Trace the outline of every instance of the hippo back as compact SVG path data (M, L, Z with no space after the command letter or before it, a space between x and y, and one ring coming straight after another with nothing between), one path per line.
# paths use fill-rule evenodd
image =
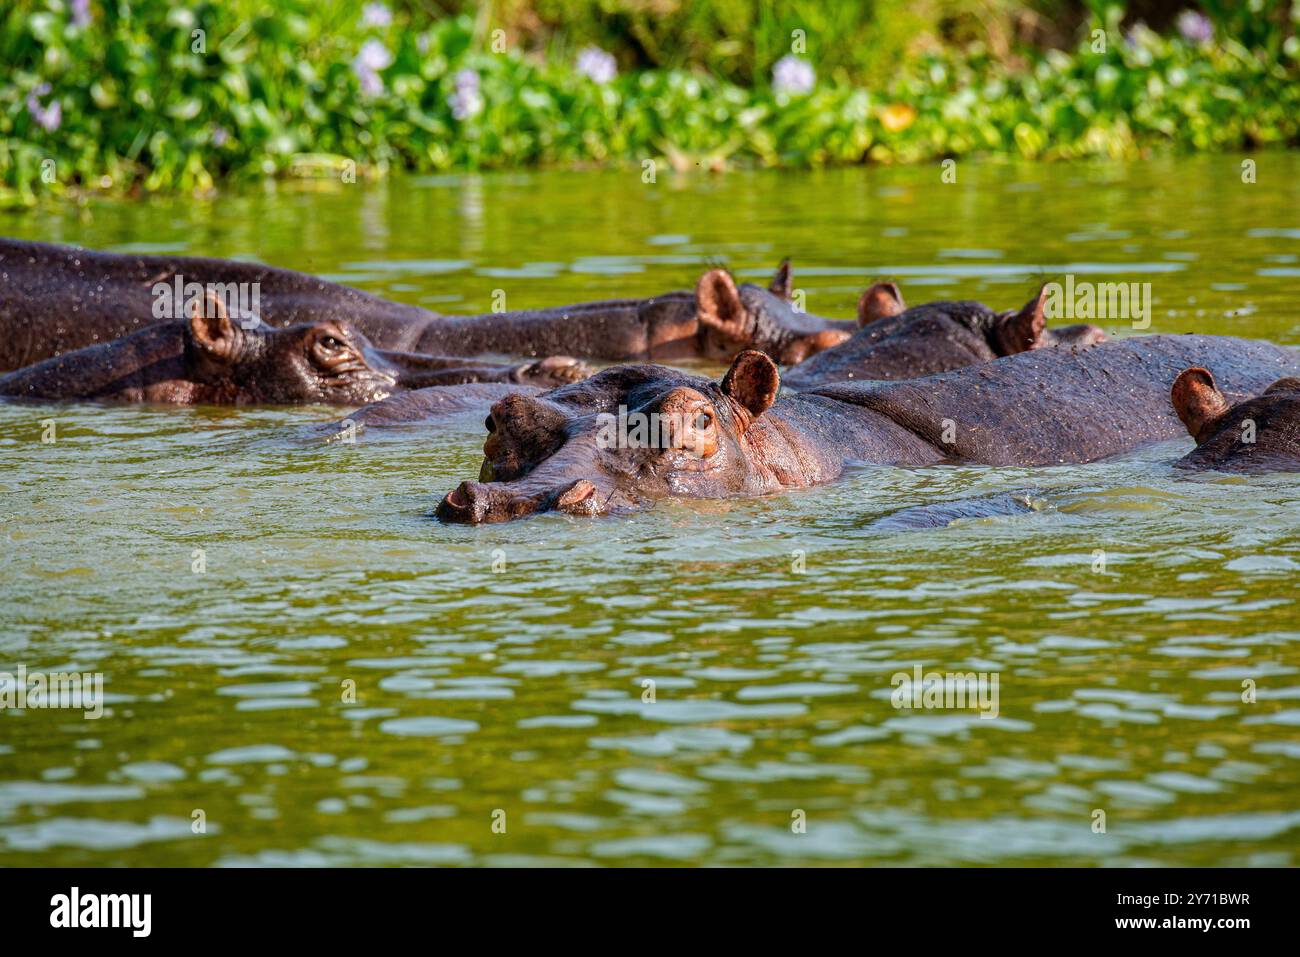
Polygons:
M1044 465L1087 462L1128 451L1143 444L1182 437L1187 435L1171 404L1170 390L1179 373L1190 366L1210 367L1229 401L1257 394L1280 377L1300 375L1300 352L1258 341L1208 335L1153 335L1106 342L1079 351L1060 349L1035 350L973 366L906 381L882 383L843 383L810 390L806 394L821 395L877 411L933 444L953 460L996 465Z
M258 263L188 256L115 254L71 247L0 238L0 372L16 368L53 356L122 337L172 317L155 315L159 297L153 290L161 283L236 284L257 292L257 314L264 323L277 327L312 321L349 321L379 347L402 349L435 314L413 306L386 301L357 290L303 274Z
M519 385L495 383L470 383L453 386L435 386L396 394L362 407L347 417L347 421L370 427L394 426L437 421L453 416L470 413L485 414L495 402L509 395L538 395L545 391L541 388Z

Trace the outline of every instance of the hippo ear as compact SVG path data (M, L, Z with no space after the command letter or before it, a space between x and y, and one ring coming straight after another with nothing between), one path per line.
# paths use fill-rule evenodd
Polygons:
M781 262L769 284L769 291L787 301L792 299L792 273L790 261L787 257Z
M732 277L725 270L714 269L705 273L697 283L696 292L698 318L701 322L738 341L747 342L751 336L746 319L746 312Z
M1218 388L1211 372L1203 367L1191 367L1179 374L1172 387L1171 398L1175 410L1193 438L1199 442L1208 427L1229 410L1229 404Z
M880 319L897 315L905 311L906 307L901 292L894 282L876 282L861 294L858 304L858 326L865 326Z
M747 350L737 355L721 383L722 392L748 414L748 420L740 423L740 432L744 431L751 421L770 408L775 401L780 387L779 371L775 362L764 353L754 350Z
M242 331L230 321L225 305L220 297L210 290L203 299L195 299L192 304L189 321L190 338L199 349L212 358L224 361L232 359L238 351Z
M1264 394L1270 394L1288 392L1300 392L1300 378L1294 377L1285 377L1275 381L1266 389Z
M1020 311L999 318L990 335L991 344L999 356L1005 356L1035 349L1042 345L1046 326L1044 313L1047 295L1047 287L1043 286L1036 297L1028 302Z

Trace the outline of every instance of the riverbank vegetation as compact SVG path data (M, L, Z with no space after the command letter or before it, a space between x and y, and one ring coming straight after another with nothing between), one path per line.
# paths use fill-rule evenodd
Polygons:
M1038 158L1133 157L1154 150L1233 150L1300 143L1300 1L1216 0L1191 10L1178 3L1094 4L959 0L793 2L780 7L737 0L499 0L481 5L230 0L177 6L165 0L16 0L0 17L0 201L29 202L43 192L206 191L224 182L275 176L358 178L387 172L610 164L678 169L914 162L973 155Z

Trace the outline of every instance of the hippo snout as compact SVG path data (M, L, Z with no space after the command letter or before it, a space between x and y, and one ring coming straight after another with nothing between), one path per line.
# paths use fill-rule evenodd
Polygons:
M504 485L479 481L464 481L440 501L435 513L440 520L451 523L478 524L507 521L550 510L557 510L573 515L597 515L600 510L600 497L593 482L583 479L566 486L535 493L520 493Z

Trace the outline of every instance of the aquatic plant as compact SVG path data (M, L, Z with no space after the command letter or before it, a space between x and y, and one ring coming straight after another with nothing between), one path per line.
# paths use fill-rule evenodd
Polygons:
M37 193L69 190L154 191L210 190L220 181L279 176L381 175L390 169L441 170L543 165L642 164L647 160L676 167L721 169L731 165L807 167L874 162L918 162L972 155L1066 158L1084 156L1133 157L1154 149L1219 150L1295 144L1300 136L1300 44L1282 28L1259 32L1248 46L1222 27L1237 15L1182 21L1163 36L1138 24L1122 30L1119 8L1110 8L1073 49L1030 52L1017 64L978 43L918 52L879 83L821 66L815 45L775 61L770 75L744 87L701 69L621 69L608 49L525 53L466 15L430 21L402 6L285 0L274 10L243 0L175 8L159 0L125 0L117 4L20 0L0 14L0 54L9 69L0 83L0 201L31 202Z

